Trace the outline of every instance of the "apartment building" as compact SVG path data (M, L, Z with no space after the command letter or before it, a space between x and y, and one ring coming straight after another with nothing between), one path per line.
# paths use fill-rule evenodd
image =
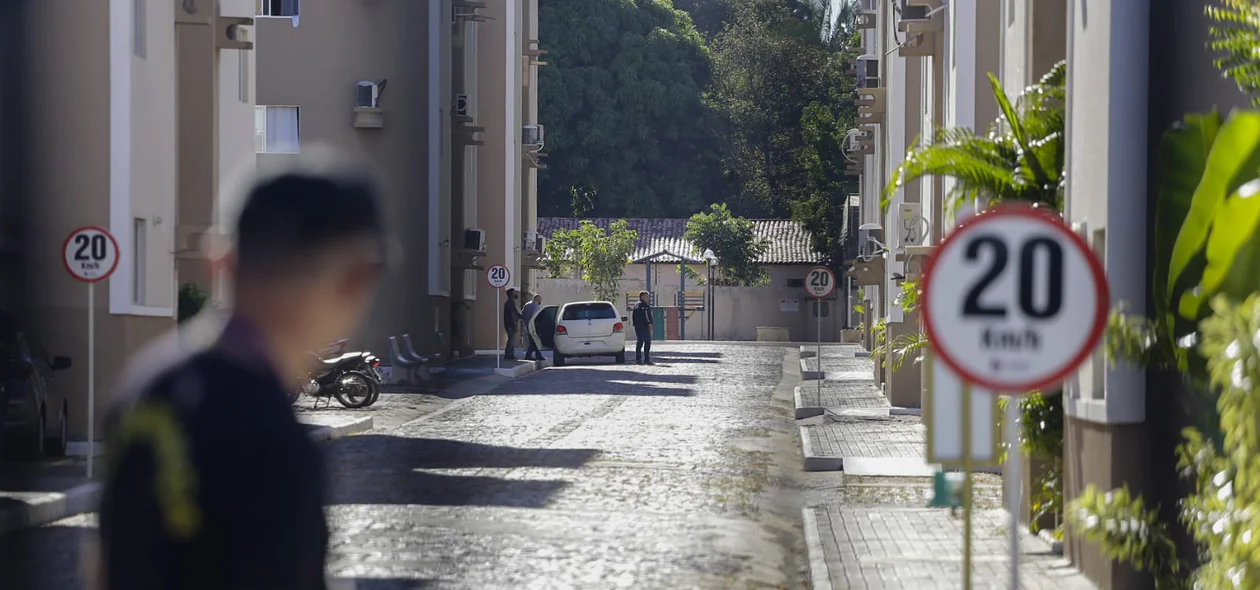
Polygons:
M257 0L258 70L255 147L259 169L266 170L297 157L303 146L322 143L361 153L378 168L387 184L387 211L404 260L385 282L359 343L386 354L389 336L409 333L419 352L446 359L494 347L500 324L492 290L485 282L484 269L500 263L511 269L516 287L527 285L522 266L532 261L523 238L533 227L534 183L526 142L541 147L541 130L522 126L533 118L535 55L526 50L536 44L536 0L481 2L458 0Z
M1187 113L1245 105L1246 99L1216 73L1205 45L1208 27L1201 1L1085 3L1074 0L997 1L981 0L898 0L894 2L862 1L863 56L855 65L859 78L859 130L855 151L864 157L849 169L861 174L863 232L877 241L865 243L866 260L856 259L851 275L864 289L865 304L888 322L888 336L918 330L918 319L901 313L893 301L900 279L918 277L921 262L956 222L944 203L952 185L947 178L930 178L898 188L886 215L879 212L880 195L909 146L908 130L964 127L983 132L998 117L987 76L995 73L1010 94L1016 94L1062 60L1068 61L1068 82L1065 219L1090 243L1105 265L1113 306L1123 301L1135 313L1147 309L1150 280L1146 247L1151 238L1159 140L1164 130ZM1177 378L1123 366L1109 367L1099 350L1064 387L1065 423L1064 488L1069 500L1091 483L1105 490L1126 485L1155 504L1174 508L1180 495L1173 453L1181 428L1195 421ZM1066 552L1100 588L1151 589L1151 581L1128 566L1110 561L1095 547L1069 537ZM887 396L899 405L916 405L915 377L880 370ZM1176 510L1164 510L1171 523ZM927 224L930 231L909 231Z
M193 281L211 289L202 237L210 228L217 201L216 185L226 169L253 166L242 131L252 128L252 52L248 40L254 0L102 0L98 2L26 2L24 19L27 38L25 99L29 140L24 278L7 283L25 285L24 297L6 292L6 302L52 355L70 356L75 365L52 382L54 400L45 410L48 432L55 432L62 406L69 410L69 438L83 440L87 431L88 288L62 271L61 248L66 235L80 226L108 228L119 244L120 261L111 279L94 287L96 384L98 411L110 404L109 391L126 357L147 341L175 325L178 284Z

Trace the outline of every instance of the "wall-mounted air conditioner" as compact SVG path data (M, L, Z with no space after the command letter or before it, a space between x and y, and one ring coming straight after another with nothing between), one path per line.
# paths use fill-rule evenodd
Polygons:
M933 11L931 7L925 4L913 4L905 3L901 8L899 18L899 22L925 22L931 19Z
M536 252L538 251L537 247L538 235L537 231L527 230L524 235L522 242L522 250L526 252Z
M459 117L470 117L470 100L468 94L457 94L454 100L452 109L455 115Z
M368 81L361 81L356 84L356 108L379 108L379 100L387 80L382 80L378 82Z
M545 144L545 130L543 125L539 124L537 125L527 125L523 126L522 139L522 143L525 147L538 150L543 149Z
M463 249L478 252L484 252L486 248L485 237L485 230L478 228L467 228L464 233L464 240Z
M856 75L857 83L859 88L878 88L880 83L879 78L879 71L880 61L877 56L868 54L856 58Z

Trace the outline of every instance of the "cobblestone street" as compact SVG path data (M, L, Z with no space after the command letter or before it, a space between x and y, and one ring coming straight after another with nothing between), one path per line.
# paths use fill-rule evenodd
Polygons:
M419 419L336 441L327 447L332 475L330 573L364 588L540 588L798 588L806 579L799 504L790 491L799 460L790 408L793 382L784 382L785 347L660 344L655 367L580 362L504 383L490 393L459 399ZM93 524L90 515L17 534L0 544L0 553L20 542L58 559L31 565L20 587L35 590L76 588L73 571L78 537Z

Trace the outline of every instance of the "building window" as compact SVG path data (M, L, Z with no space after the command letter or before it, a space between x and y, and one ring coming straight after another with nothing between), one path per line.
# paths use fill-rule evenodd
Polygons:
M133 50L135 55L145 59L147 52L146 42L147 22L147 4L146 0L133 0Z
M238 58L238 97L241 102L246 103L250 102L249 94L250 84L249 52L244 50L237 50ZM245 42L249 42L249 31L244 29L238 29L236 34L239 41Z
M139 305L144 305L147 280L146 271L147 236L145 219L137 218L133 220L132 251L132 303Z
M257 0L256 4L257 8L256 15L266 17L297 17L299 14L299 0Z
M254 140L256 153L289 154L300 153L299 130L299 106L255 106L255 136Z

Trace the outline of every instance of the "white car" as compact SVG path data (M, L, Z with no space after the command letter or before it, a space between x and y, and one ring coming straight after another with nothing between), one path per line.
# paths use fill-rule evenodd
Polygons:
M553 363L560 367L568 357L600 356L613 356L617 363L626 363L625 334L627 318L619 315L617 308L611 303L603 301L583 301L542 307L531 319L527 328L530 335L535 339L540 349L553 349Z

